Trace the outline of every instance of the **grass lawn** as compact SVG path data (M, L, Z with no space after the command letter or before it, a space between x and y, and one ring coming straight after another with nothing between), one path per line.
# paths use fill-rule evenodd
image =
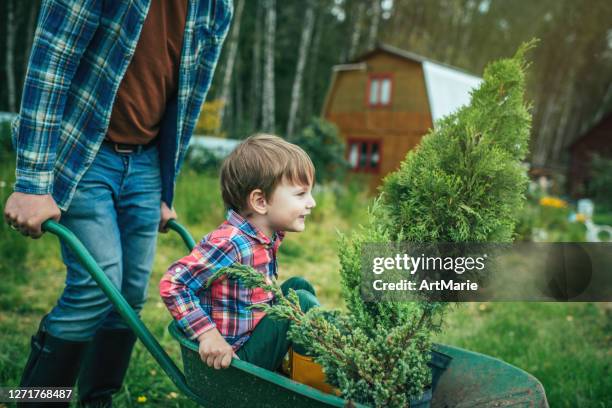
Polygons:
M602 304L508 303L464 304L449 313L446 327L436 340L492 355L516 365L535 375L544 384L551 407L612 407L612 309ZM23 265L4 259L0 263L0 386L16 386L29 349L29 338L36 330L39 320L53 305L62 290L65 275L56 238L47 234L38 241L27 240L1 225L0 238L6 255L27 249L27 256ZM345 197L338 200L331 192L319 192L316 197L318 204L307 224L306 233L288 235L279 252L280 279L295 275L303 275L314 283L323 304L332 307L342 307L336 251L336 231L349 231L364 215L367 201L359 197ZM146 350L138 343L131 363L124 389L115 399L116 406L190 407L195 405L180 395ZM187 186L188 175L183 174L177 192L176 206L182 221L198 239L222 221L222 210L216 178L192 174L190 180L197 179L196 185ZM142 316L145 324L180 366L180 350L166 330L170 317L158 295L157 283L169 264L183 255L186 250L178 237L173 233L159 236L158 249L149 288L149 299ZM0 188L0 198L7 199L11 178L12 166L0 166L0 180L5 181L5 187Z

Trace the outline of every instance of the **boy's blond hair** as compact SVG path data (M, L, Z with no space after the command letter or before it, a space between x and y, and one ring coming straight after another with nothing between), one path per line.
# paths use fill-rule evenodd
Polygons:
M314 166L308 155L300 147L274 135L259 133L249 137L239 144L223 162L220 172L220 179L222 196L225 206L236 211L242 211L246 209L248 196L254 189L261 189L268 201L278 184L284 179L297 185L312 186L314 182Z

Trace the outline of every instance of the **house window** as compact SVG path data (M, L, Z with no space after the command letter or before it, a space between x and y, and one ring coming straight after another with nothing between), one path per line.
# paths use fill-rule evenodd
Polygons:
M353 140L349 141L348 156L348 161L351 168L355 171L378 172L380 161L380 141L364 140Z
M378 76L371 76L369 81L368 98L368 102L370 106L378 107L379 106L388 106L391 104L392 88L392 80L390 75Z

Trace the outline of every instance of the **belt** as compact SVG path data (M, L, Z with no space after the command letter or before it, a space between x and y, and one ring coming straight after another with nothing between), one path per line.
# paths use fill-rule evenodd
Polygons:
M131 144L117 143L105 138L102 143L112 148L115 152L123 154L140 153L149 149L153 147L157 146L158 141L157 137L150 142L146 144L140 144L142 145L135 144Z

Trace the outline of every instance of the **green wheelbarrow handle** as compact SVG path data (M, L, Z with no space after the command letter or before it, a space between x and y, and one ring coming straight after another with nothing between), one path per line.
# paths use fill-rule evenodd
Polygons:
M196 244L195 240L193 238L186 228L174 219L170 219L166 224L168 228L173 230L180 235L189 251L193 250Z
M98 265L89 252L75 235L67 228L52 220L47 220L42 225L42 229L55 235L66 244L107 296L118 312L181 392L194 401L198 401L199 397L190 389L185 380L184 375L154 337L118 290L111 282ZM195 241L184 227L174 220L170 220L167 225L181 236L190 251L195 245Z

